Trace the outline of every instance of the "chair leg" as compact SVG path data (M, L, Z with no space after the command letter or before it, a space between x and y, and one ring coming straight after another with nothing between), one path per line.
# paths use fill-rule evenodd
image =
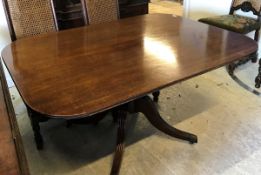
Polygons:
M44 142L41 134L40 127L39 123L41 122L45 122L49 120L50 118L38 113L31 109L27 106L28 115L30 120L34 135L34 139L36 144L36 146L38 150L42 150L44 145Z
M259 38L259 30L261 29L257 29L255 32L254 40L258 42Z
M39 122L41 122L36 118L38 117L32 116L31 119L31 123L34 134L34 137L37 149L40 150L44 149L43 148L43 143L44 145L43 140L42 135L41 135Z
M153 97L153 101L156 102L158 102L160 93L160 91L157 91L152 93Z
M258 52L257 52L252 55L251 53L251 59L253 63L256 63L258 59ZM260 34L259 33L260 29L256 30L255 33L254 39L257 43L259 40L259 36Z
M259 63L258 74L255 80L255 86L256 88L260 88L261 82L261 60L260 58Z
M113 108L111 111L111 113L113 120L113 122L116 123L118 122L118 110L120 110L116 107L117 108Z
M236 63L232 63L226 66L228 74L231 76L235 75L234 74L234 71L236 67L235 64Z
M258 53L256 52L252 54L248 57L251 59L252 63L256 63L258 59Z

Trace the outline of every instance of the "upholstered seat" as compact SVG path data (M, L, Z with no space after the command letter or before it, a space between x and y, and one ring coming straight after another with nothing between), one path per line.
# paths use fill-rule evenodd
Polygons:
M221 16L211 17L207 18L203 18L199 20L201 22L216 26L217 27L218 27L232 31L243 34L246 34L252 31L257 30L260 28L260 22L255 19L243 16L237 15L223 15Z
M232 0L230 11L228 15L223 15L214 17L210 17L199 19L199 21L208 24L225 29L239 33L244 34L251 33L249 32L255 31L254 41L258 41L259 39L259 34L261 18L260 9L261 11L261 0ZM242 16L235 13L238 9L244 12L252 12L252 14L257 17L256 18L252 18L247 16ZM251 61L256 61L256 58Z
M207 24L215 26L220 28L229 30L238 33L243 34L247 34L253 31L255 32L253 40L254 39L257 43L259 40L259 34L261 23L261 0L232 0L230 10L228 15L224 15L199 19L199 21ZM228 65L228 71L230 75L234 75L234 72L235 68L245 63L246 63L250 60L255 63L257 61L258 57L258 53L256 52L250 55L246 58L241 58L243 59L239 61ZM239 10L241 10L241 12L252 12L253 18L249 17L248 15L244 16L239 15L235 12ZM260 81L261 83L261 79L260 77ZM243 13L240 14L244 15Z

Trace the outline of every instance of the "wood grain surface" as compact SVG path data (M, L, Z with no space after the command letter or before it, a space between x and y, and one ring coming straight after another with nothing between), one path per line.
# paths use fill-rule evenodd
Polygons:
M124 103L184 80L222 66L255 52L257 48L256 42L244 36L194 21L165 14L152 14L129 18L107 23L58 32L40 35L19 40L12 43L3 50L2 56L21 95L26 104L35 111L49 116L66 118L71 117L76 118L94 114Z

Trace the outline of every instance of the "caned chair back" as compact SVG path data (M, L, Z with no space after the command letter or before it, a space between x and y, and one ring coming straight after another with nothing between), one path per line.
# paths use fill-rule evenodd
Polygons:
M247 12L252 11L253 13L254 14L260 16L261 4L261 0L233 0L232 3L231 9L230 13L232 14L235 10L241 9L242 11Z
M85 5L86 7L88 20L87 21L88 24L96 24L113 21L118 19L119 14L118 9L118 0L85 0Z
M3 0L3 2L6 14L10 32L11 38L13 40L14 40L25 37L35 35L52 31L56 31L56 21L54 15L53 6L51 0Z

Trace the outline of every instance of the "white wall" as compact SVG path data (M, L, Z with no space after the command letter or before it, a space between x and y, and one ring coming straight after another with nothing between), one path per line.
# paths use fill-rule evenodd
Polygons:
M184 16L189 18L192 19L197 20L203 17L208 17L220 15L225 15L229 13L230 8L232 0L185 0L184 3ZM253 16L252 12L247 13L239 11L238 11L235 13L246 15L252 17L256 17L254 16Z
M2 0L0 3L0 52L8 43L12 42L11 41L8 29L5 15L2 3Z
M11 41L8 28L5 15L2 2L1 0L0 5L0 54L2 50L7 44L9 44ZM10 87L14 86L14 84L7 70L5 69L4 69L7 81L8 87Z
M203 17L216 16L214 15L228 14L232 0L185 0L184 3L184 15L189 18L197 20L198 19Z

